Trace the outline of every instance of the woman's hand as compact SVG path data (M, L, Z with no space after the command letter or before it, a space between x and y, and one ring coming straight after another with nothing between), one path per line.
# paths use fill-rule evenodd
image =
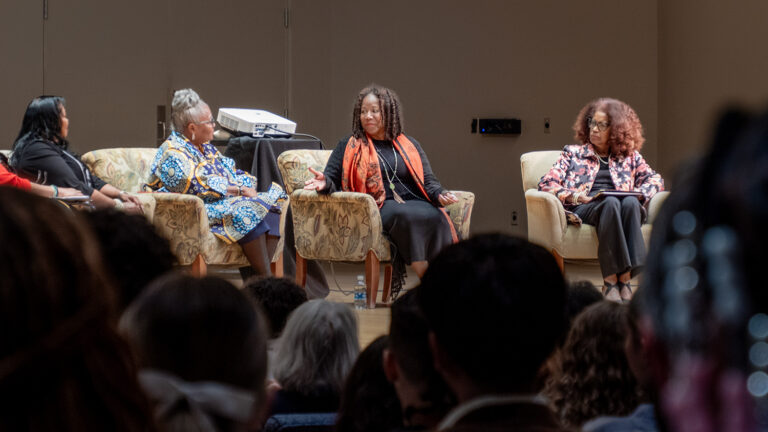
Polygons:
M317 171L309 166L309 171L315 176L312 179L305 181L304 189L307 190L316 190L316 191L325 189L327 184L326 183L325 175L322 173Z
M254 188L245 186L241 186L240 191L241 191L241 195L245 197L255 197L257 196L257 192Z
M131 201L126 201L124 204L122 211L128 214L143 215L144 213L143 207L142 207L140 203L135 203Z
M457 197L451 192L447 191L438 196L438 199L440 203L444 207L454 203L459 202L458 201Z
M124 191L122 191L118 194L118 198L122 201L127 204L132 204L139 207L139 208L143 207L139 199L135 196L131 195Z

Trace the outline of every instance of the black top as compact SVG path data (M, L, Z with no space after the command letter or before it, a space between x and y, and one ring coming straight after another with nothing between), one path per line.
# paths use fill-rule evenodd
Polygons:
M410 175L403 158L399 152L392 153L393 145L391 141L384 141L374 140L374 145L379 156L379 161L387 199L392 199L393 195L387 177L392 178L395 186L395 190L404 200L417 199L423 199L415 179ZM319 193L329 193L341 190L341 181L343 158L349 137L340 140L330 156L324 172L326 179L326 188ZM444 191L442 186L431 170L431 166L420 144L413 137L407 137L413 143L421 159L424 175L424 187L433 205L439 206L438 196ZM395 157L397 161L397 178L392 177L392 170L395 166Z
M281 389L275 395L271 408L270 415L279 414L338 412L340 400L337 392L327 389L318 389L314 392L308 395L293 391L287 391Z
M604 163L601 159L600 162L600 167L595 179L595 180L589 193L589 196L594 196L602 190L615 190L615 186L610 174L609 167L608 163Z
M52 184L57 186L74 188L82 192L86 195L91 196L94 190L99 190L108 183L92 174L88 168L81 162L80 158L52 142L45 140L36 140L27 143L14 150L11 163L19 174L35 182L47 185Z

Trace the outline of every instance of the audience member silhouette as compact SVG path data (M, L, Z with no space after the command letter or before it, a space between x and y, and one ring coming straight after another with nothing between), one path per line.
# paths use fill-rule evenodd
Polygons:
M400 405L393 385L387 378L384 372L382 360L384 350L388 345L388 336L381 336L375 340L365 349L359 355L346 380L342 394L336 428L336 432L386 432L397 428L401 428L403 424Z
M169 241L158 234L153 226L145 217L109 209L83 213L83 217L93 230L101 248L106 269L112 276L118 291L118 307L121 312L132 302L151 281L172 270L177 261L176 257L171 251Z
M456 395L459 403L438 425L438 430L471 431L519 430L524 431L553 431L562 430L543 397L537 394L536 382L537 372L555 347L565 326L564 314L566 286L556 261L548 251L525 240L500 234L488 234L474 237L446 248L431 263L417 291L417 298L430 329L429 340L436 368Z
M311 300L298 307L291 315L282 334L276 357L274 371L275 379L280 387L274 397L271 413L307 413L336 412L339 407L339 400L343 384L359 352L356 316L351 308L346 304L328 302L323 300Z
M200 278L179 274L170 274L155 281L129 306L120 322L121 329L135 345L142 368L139 377L143 387L153 403L156 419L165 431L245 431L261 425L266 407L265 386L266 364L266 325L256 305L243 293L226 281L211 277Z
M99 248L90 232L74 213L50 200L11 188L0 188L0 295L0 431L154 431L149 403L140 388L128 344L117 334L113 285L102 269Z
M768 429L768 375L766 371L766 338L768 334L768 292L765 288L765 264L767 260L768 221L768 112L753 120L746 114L730 110L719 121L711 149L699 163L683 172L655 222L640 303L640 332L646 341L647 361L659 399L657 408L662 429L670 431L736 432Z
M590 306L575 318L562 349L558 353L553 370L549 377L545 391L562 424L573 429L579 428L584 422L599 416L609 415L622 416L630 413L639 405L641 398L640 388L627 360L624 349L629 332L627 327L628 311L626 306L607 301L601 301Z
M388 379L392 382L400 402L404 426L408 430L425 430L433 428L456 403L455 397L443 379L434 368L433 359L428 342L428 327L423 315L418 307L415 290L409 290L392 304L389 340L389 346L384 352L384 369Z

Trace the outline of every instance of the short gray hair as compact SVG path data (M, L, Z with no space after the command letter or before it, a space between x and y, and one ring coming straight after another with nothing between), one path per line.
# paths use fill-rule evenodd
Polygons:
M356 316L349 306L345 304L328 302L324 300L311 300L298 307L290 316L280 340L276 356L274 375L277 382L287 391L295 391L305 395L319 389L331 390L340 393L345 379L359 352L359 346Z
M202 112L203 107L207 105L194 90L189 88L185 89L177 90L174 94L172 102L171 118L173 129L181 134L189 123L194 123Z

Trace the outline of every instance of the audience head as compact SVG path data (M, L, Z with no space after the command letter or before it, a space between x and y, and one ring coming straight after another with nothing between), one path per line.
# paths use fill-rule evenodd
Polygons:
M69 122L65 114L65 99L58 96L40 96L33 99L27 107L23 118L21 128L12 148L14 152L22 151L25 144L34 140L40 139L56 143L65 148L67 147L68 126ZM17 160L12 154L11 160Z
M558 357L555 368L547 382L546 393L564 425L576 429L588 420L600 416L623 416L631 413L640 402L641 393L637 381L630 368L624 350L628 335L628 310L627 306L608 301L601 301L590 306L575 319Z
M603 296L594 286L590 281L583 280L570 283L568 286L566 301L566 318L569 326L578 315L586 308L593 304L603 300Z
M340 394L343 383L359 352L356 317L349 305L321 300L311 300L298 307L290 316L283 332L276 356L274 375L276 380L284 390L308 395L328 391Z
M141 377L144 388L155 403L158 421L166 427L176 430L199 426L203 422L210 422L216 425L218 430L238 430L249 422L255 421L265 403L266 349L266 325L256 305L243 293L226 281L212 277L196 278L188 275L171 273L153 282L129 307L121 320L121 329L135 345L143 371ZM186 409L169 409L175 406Z
M555 346L564 329L565 282L554 258L543 248L522 239L500 234L487 234L473 237L445 248L431 263L417 291L418 301L431 331L430 340L436 366L461 401L486 393L528 392L533 390L537 372Z
M401 104L397 95L393 90L373 84L361 90L357 97L353 110L352 127L354 138L365 138L366 134L366 130L361 119L361 112L364 101L367 97L372 96L378 104L379 111L382 118L384 135L386 140L392 140L401 134L403 130L403 125Z
M247 292L252 296L265 312L271 331L271 338L275 338L279 337L283 330L290 313L308 300L305 290L288 278L266 277L261 278L257 277L247 280L243 288Z
M173 130L185 136L193 143L197 145L210 141L212 139L215 126L211 121L212 117L211 111L209 107L194 90L188 88L175 91L174 96L173 95L171 117Z
M623 102L612 98L600 98L590 102L581 109L573 126L575 133L575 139L583 144L590 143L590 121L597 112L603 112L608 116L609 132L607 143L612 154L626 156L630 155L635 151L640 151L645 140L642 125L637 114L630 106Z
M381 336L375 340L365 349L359 355L346 380L342 395L336 427L336 432L356 432L360 431L375 432L387 432L403 426L401 410L397 395L394 388L385 375L382 363L383 353L388 344L387 336Z
M428 344L429 329L417 303L416 293L417 289L409 291L399 297L392 306L388 349L384 352L384 366L387 377L393 384L398 395L403 412L404 423L408 426L433 427L455 404L455 398L448 386L434 367L433 357Z
M107 271L111 274L118 290L118 310L123 311L151 281L171 270L176 262L176 258L171 251L169 242L158 234L153 226L143 217L109 209L81 213L92 229L101 248Z
M768 294L763 267L768 259L765 243L768 238L768 169L768 113L753 120L744 113L732 111L723 116L714 135L714 144L695 169L677 183L655 222L640 298L640 329L647 344L647 356L653 382L659 398L659 406L669 430L685 430L694 421L699 430L727 430L731 431L760 430L768 428L768 379L764 357L768 323Z
M92 235L72 212L50 200L10 188L0 188L0 260L0 390L0 430L95 430L142 431L153 429L149 407L136 379L136 369L128 346L115 330L114 290L110 280L103 272L99 249Z

